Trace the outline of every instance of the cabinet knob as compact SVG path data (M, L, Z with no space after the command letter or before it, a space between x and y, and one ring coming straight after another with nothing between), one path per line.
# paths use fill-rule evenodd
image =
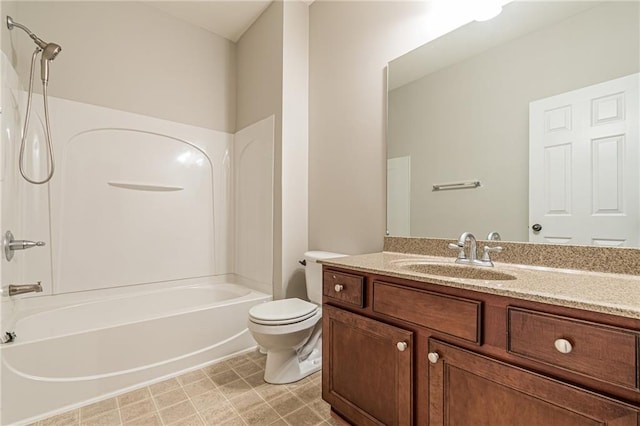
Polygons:
M406 350L408 348L408 344L405 342L401 341L396 344L398 350L402 352Z
M571 343L569 340L560 338L562 339L559 339L555 340L554 345L555 347L560 353L567 354L571 352L573 348Z
M337 284L334 286L334 290L339 293L340 292L344 289L344 286L341 284Z
M433 364L437 363L439 359L439 354L436 352L432 352L428 353L428 360Z

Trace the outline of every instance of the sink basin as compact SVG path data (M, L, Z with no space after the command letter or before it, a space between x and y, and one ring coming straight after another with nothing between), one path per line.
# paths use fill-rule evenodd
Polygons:
M400 268L423 274L440 276L452 278L457 278L483 280L501 281L506 280L516 280L515 276L487 268L453 264L443 264L428 262L407 262L398 264Z

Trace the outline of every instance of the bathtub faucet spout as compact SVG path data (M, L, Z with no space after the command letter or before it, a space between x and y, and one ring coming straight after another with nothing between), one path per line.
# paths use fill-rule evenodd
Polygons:
M7 286L0 289L0 294L3 296L12 296L26 293L37 292L41 292L43 291L40 280L37 284L32 284L16 285L12 284Z

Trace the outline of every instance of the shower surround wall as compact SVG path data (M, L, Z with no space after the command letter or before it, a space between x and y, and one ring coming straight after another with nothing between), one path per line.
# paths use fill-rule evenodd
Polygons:
M19 181L15 207L24 204L24 210L13 217L24 219L24 223L6 221L3 225L26 238L47 241L46 246L15 254L15 262L29 258L21 279L26 282L42 280L45 295L234 273L234 251L238 265L252 265L254 254L259 257L259 268L243 266L246 277L260 283L270 291L272 236L270 231L273 119L267 119L240 132L236 158L234 154L234 135L51 97L50 104L57 173L49 186L26 185ZM33 176L46 167L46 158L26 155L27 172ZM234 250L233 211L236 203L241 214L236 220L238 249ZM35 134L42 135L42 121L37 119L33 121ZM34 95L34 109L39 110L41 96ZM237 183L237 195L232 191L232 173ZM17 144L15 140L5 145L7 151ZM42 145L26 152L42 152Z

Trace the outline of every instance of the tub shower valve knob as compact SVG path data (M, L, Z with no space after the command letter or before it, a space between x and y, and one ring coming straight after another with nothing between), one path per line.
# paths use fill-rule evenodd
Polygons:
M14 341L16 337L16 336L15 332L5 332L5 334L0 337L0 344L10 343Z
M4 236L3 241L4 250L5 254L5 258L9 261L11 261L14 255L14 250L22 250L31 248L44 246L45 242L41 241L15 240L13 235L11 231L7 231Z

